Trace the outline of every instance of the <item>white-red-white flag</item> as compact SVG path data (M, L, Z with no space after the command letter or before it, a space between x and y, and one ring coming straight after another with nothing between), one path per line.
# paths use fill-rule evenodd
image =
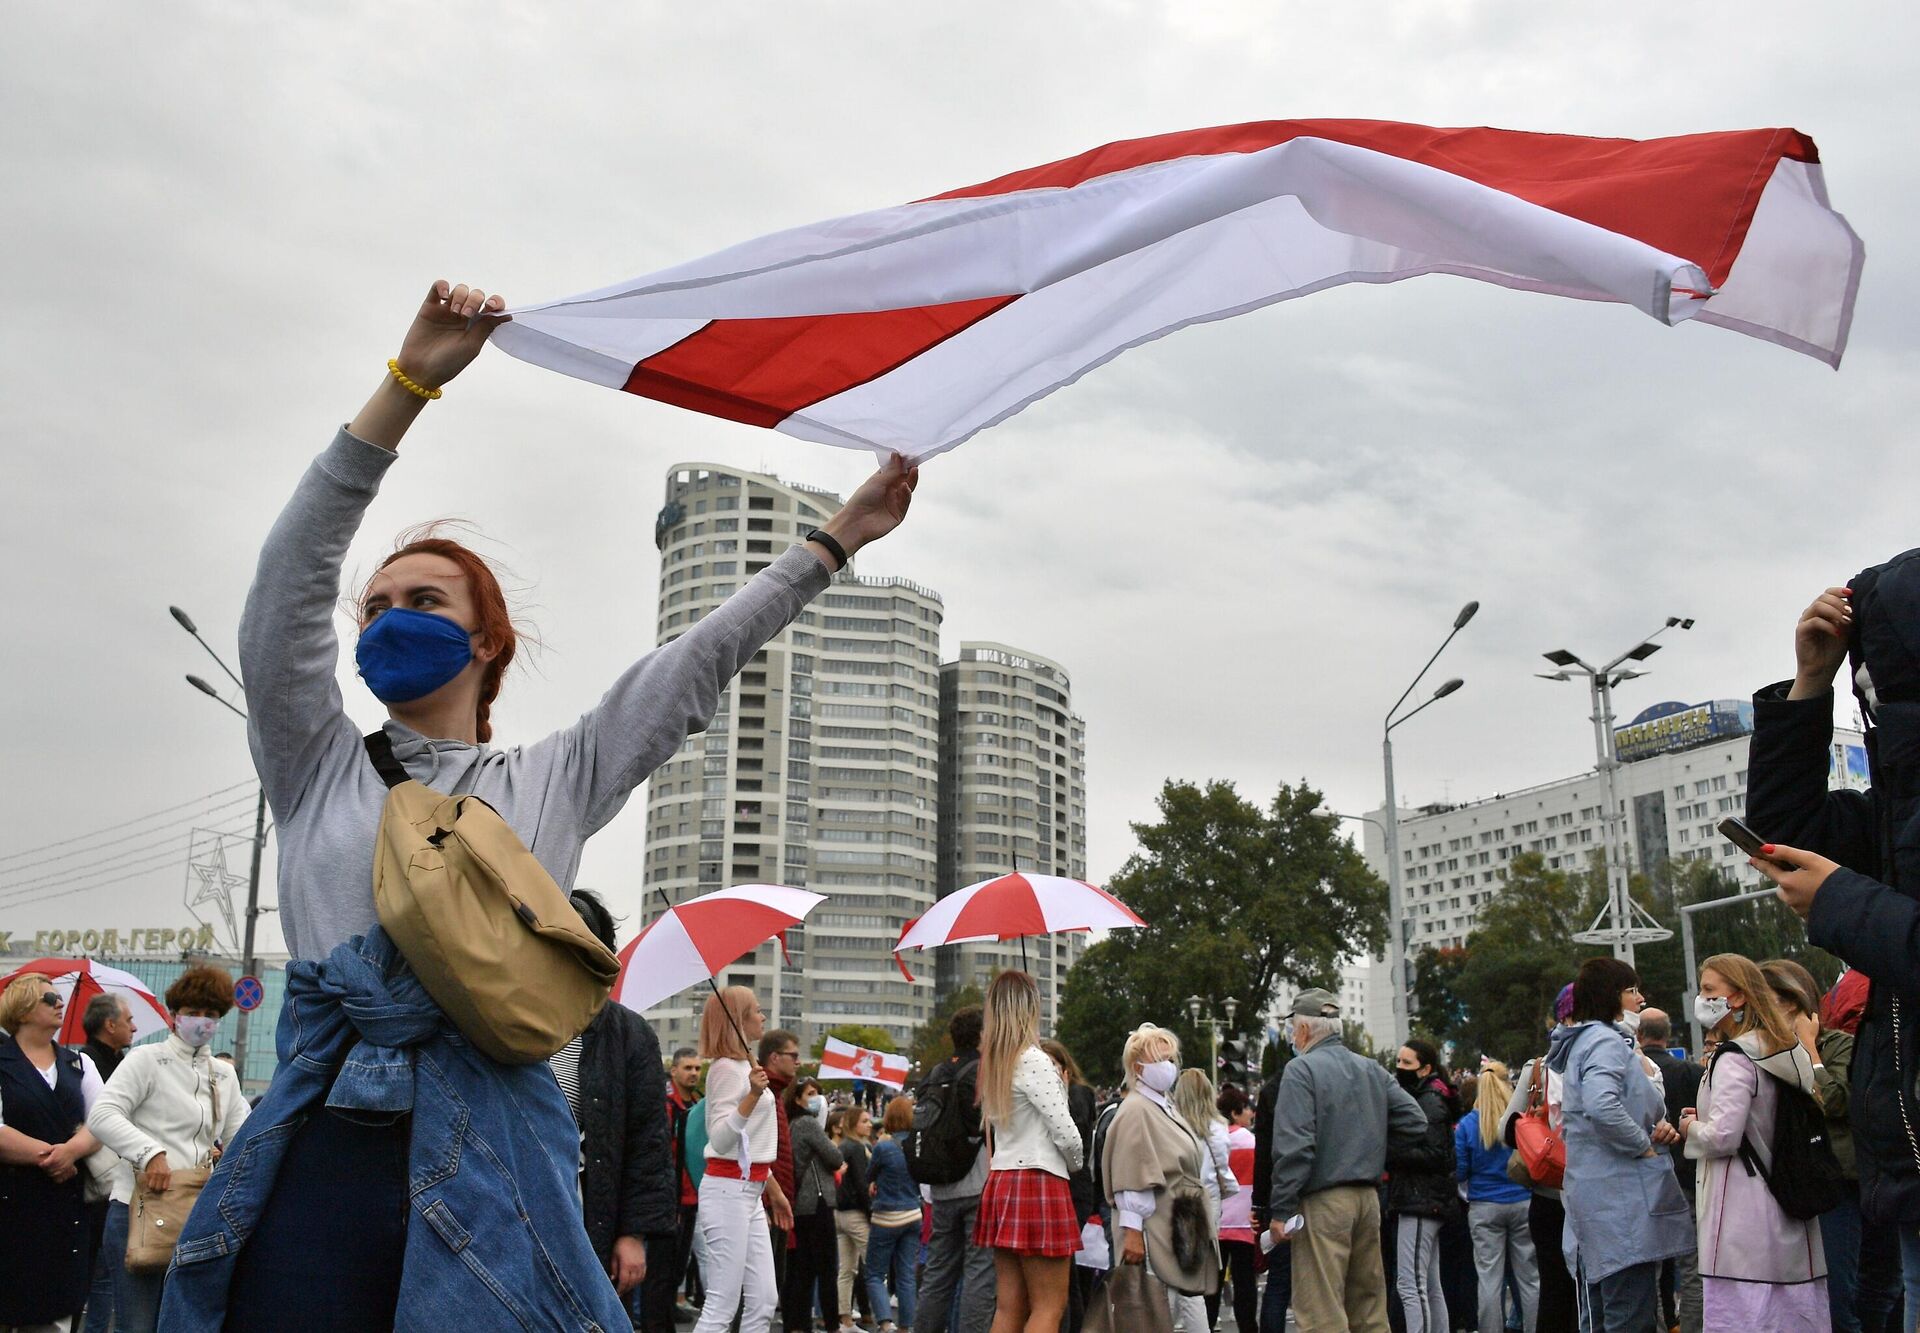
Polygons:
M1829 202L1815 144L1794 129L1730 131L1642 141L1355 120L1254 122L1127 141L908 204L778 232L673 268L570 298L517 308L492 341L514 356L612 388L819 442L923 458L953 447L1130 348L1197 322L1216 320L1348 282L1384 283L1439 272L1547 294L1628 304L1669 325L1692 319L1779 343L1837 366L1847 340L1864 250Z
M825 1079L847 1078L874 1082L897 1089L902 1088L908 1074L909 1064L907 1056L870 1050L829 1036L826 1041L821 1058L818 1077Z

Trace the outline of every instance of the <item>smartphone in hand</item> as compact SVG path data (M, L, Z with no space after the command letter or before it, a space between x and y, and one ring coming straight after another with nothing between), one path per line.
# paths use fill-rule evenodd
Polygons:
M1762 850L1767 840L1760 838L1741 818L1730 816L1720 821L1716 829L1749 856L1768 861L1772 864L1789 870L1799 868L1787 861L1765 856Z

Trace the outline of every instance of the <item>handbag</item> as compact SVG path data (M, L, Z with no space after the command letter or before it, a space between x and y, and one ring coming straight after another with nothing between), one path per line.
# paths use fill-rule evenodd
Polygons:
M1566 1148L1561 1134L1552 1128L1545 1100L1545 1067L1543 1058L1536 1061L1529 1082L1528 1109L1517 1119L1514 1129L1516 1155L1522 1160L1532 1187L1557 1190L1563 1186L1566 1164Z
M1173 1333L1173 1322L1166 1287L1148 1272L1145 1265L1120 1263L1114 1266L1106 1279L1088 1299L1082 1333Z
M500 815L476 795L442 795L407 776L383 730L364 738L368 756L388 788L374 859L374 897L379 921L427 992L473 1046L502 1064L534 1064L548 1059L587 1027L607 1000L620 967L617 957L589 930L565 894Z
M141 1175L136 1174L134 1195L130 1205L125 1263L129 1272L143 1274L163 1272L170 1264L177 1241L191 1212L211 1174L211 1163L173 1170L166 1191L151 1190ZM216 1135L221 1122L217 1074L208 1072L213 1112L211 1124Z

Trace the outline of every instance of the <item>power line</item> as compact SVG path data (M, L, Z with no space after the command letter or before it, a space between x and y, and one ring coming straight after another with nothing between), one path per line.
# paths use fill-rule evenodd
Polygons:
M7 873L12 874L89 855L105 848L129 842L142 842L171 835L177 837L179 829L204 821L228 817L222 813L253 804L254 795L244 795L196 812L180 820L82 846L50 856L6 867Z
M241 789L257 786L255 780L250 779L145 815L101 827L79 835L0 855L0 864L50 849L92 839L101 834L112 832L183 810L202 805L216 798Z
M64 896L63 892L47 892L53 889L76 893L84 888L102 887L104 883L117 883L141 873L149 873L170 862L180 863L192 849L190 844L155 853L142 853L138 859L107 865L61 877L10 884L0 884L0 905L13 910L52 897ZM223 839L251 840L251 827L249 822L231 827L202 830ZM100 884L86 884L104 874L117 876ZM71 884L82 888L67 889Z

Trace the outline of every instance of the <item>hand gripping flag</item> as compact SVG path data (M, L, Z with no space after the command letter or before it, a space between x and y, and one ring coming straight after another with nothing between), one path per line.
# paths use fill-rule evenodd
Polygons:
M512 355L605 386L822 443L925 458L953 447L1130 348L1180 329L1350 282L1383 283L1438 272L1554 295L1628 304L1669 325L1693 319L1778 343L1836 366L1846 343L1864 250L1829 204L1814 142L1794 129L1745 130L1639 141L1352 120L1258 122L1131 140L909 204L782 231L667 270L574 297L515 309L492 341Z
M843 1078L865 1080L898 1089L903 1087L908 1071L907 1056L873 1051L836 1038L828 1037L821 1058L818 1077L824 1079Z

